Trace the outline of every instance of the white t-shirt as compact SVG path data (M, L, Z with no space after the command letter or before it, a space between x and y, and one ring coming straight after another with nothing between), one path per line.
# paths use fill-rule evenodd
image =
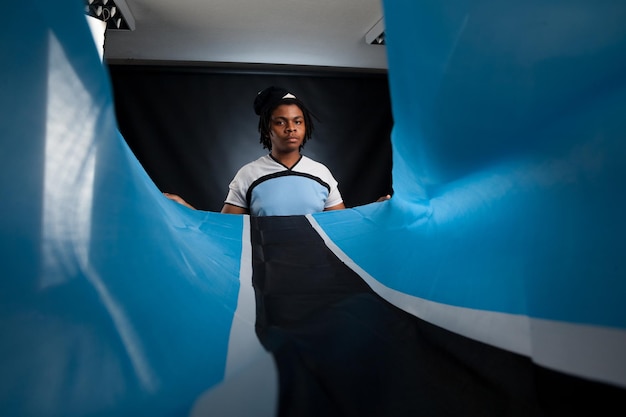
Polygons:
M248 209L251 215L260 216L301 215L319 212L343 202L336 180L326 166L305 156L301 156L300 160L290 169L283 165L268 154L243 166L237 173L229 186L229 192L224 203Z

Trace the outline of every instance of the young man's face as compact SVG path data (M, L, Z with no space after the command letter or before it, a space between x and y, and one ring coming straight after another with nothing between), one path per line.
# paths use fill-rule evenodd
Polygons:
M272 113L270 120L270 138L272 145L272 150L281 153L287 153L299 150L303 143L305 132L305 123L304 116L301 109L296 104L283 104L276 107Z

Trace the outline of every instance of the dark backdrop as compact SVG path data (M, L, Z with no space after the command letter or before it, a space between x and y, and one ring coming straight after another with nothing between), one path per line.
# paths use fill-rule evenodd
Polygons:
M258 118L254 113L252 104L257 92L270 85L287 88L300 98L318 118L313 136L304 149L304 154L327 165L338 181L346 206L352 207L372 202L382 195L391 193L391 151L390 136L392 120L387 75L382 73L366 73L355 71L250 69L177 66L109 64L119 129L148 174L161 191L179 194L198 209L220 211L228 189L228 185L240 166L268 152L260 144L257 128Z

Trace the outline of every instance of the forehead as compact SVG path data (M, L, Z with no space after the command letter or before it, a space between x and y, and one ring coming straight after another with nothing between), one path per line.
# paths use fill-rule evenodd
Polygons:
M292 118L303 117L303 113L299 106L295 104L281 104L275 108L272 112L272 118L287 118L291 119Z

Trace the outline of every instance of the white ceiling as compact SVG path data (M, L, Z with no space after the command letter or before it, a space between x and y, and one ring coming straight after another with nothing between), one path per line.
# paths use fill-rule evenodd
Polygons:
M124 62L128 60L147 61L167 61L197 63L232 63L279 64L370 69L387 69L385 46L366 44L365 35L383 16L380 0L124 0L132 15L126 20L134 20L135 29L131 31L107 30L105 45L105 59L111 62Z

